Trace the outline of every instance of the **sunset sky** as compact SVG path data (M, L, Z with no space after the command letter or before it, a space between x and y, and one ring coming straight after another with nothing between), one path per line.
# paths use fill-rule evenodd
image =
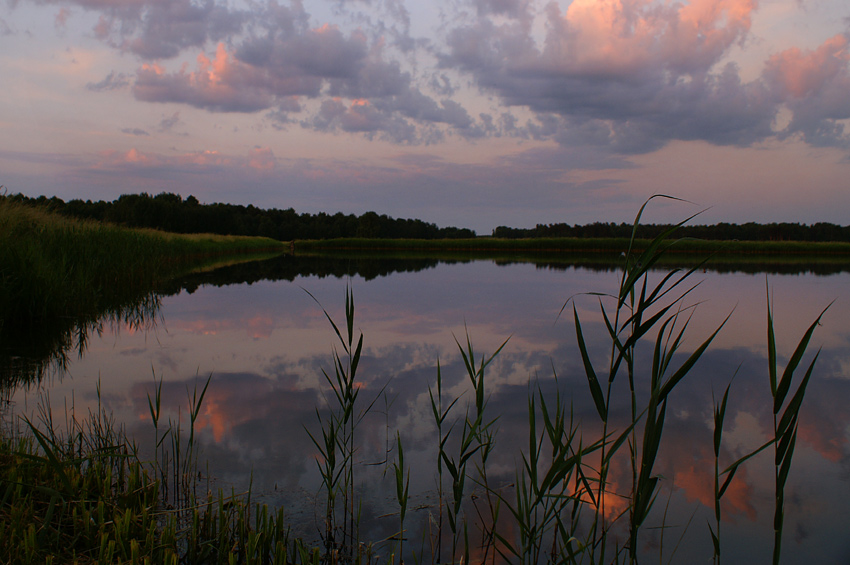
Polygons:
M643 200L658 191L693 201L696 205L662 203L652 208L648 221L672 221L708 207L697 223L775 221L850 223L850 4L843 0L439 0L0 0L0 182L8 192L110 201L125 193L172 191L205 202L227 202L312 212L379 213L474 229L485 235L498 225L524 227L553 222L630 221Z

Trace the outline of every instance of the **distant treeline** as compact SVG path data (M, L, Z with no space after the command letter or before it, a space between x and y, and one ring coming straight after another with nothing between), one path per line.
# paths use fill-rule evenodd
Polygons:
M19 194L0 197L27 204L46 208L66 216L110 222L131 227L148 227L176 233L206 233L271 237L281 241L346 238L411 239L460 239L477 237L475 231L466 228L442 227L416 219L396 219L371 211L359 216L338 212L332 215L322 212L317 214L299 213L292 209L262 209L251 205L245 206L221 203L201 204L193 195L183 199L179 194L161 193L154 196L143 193L123 195L111 202L75 199L66 202L56 196L32 198ZM797 223L758 223L732 224L723 222L713 225L684 225L676 231L675 236L709 240L850 242L850 227L822 222L809 225ZM500 226L493 230L492 237L510 239L539 238L629 238L632 234L633 224L596 222L583 225L557 224L539 224L533 228L515 228ZM667 224L638 225L637 239L651 239L671 226Z
M202 204L192 195L184 199L179 194L161 193L155 196L142 193L123 195L112 202L75 199L66 202L57 197L48 198L44 196L33 198L18 194L5 197L13 201L46 208L65 216L109 222L130 227L144 227L179 233L206 233L270 237L282 241L301 239L323 239L349 237L416 239L472 238L477 235L473 230L450 227L439 228L434 224L415 219L396 219L369 211L360 216L338 213L298 214L292 209L261 209L252 205L246 206L220 203Z
M799 241L850 242L850 227L821 222L810 225L795 223L779 223L761 224L750 222L743 224L720 223L713 225L685 225L676 230L675 237L687 237L706 240L773 241ZM633 225L624 223L596 223L583 225L555 224L539 224L534 228L514 228L500 226L493 230L493 237L510 239L575 237L576 238L628 238L632 235ZM638 225L637 232L637 239L651 239L671 227L664 224Z

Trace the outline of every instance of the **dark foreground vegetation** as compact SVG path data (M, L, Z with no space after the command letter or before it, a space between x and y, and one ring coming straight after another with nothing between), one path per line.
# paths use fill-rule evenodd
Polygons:
M597 435L575 421L567 400L532 388L528 397L528 445L518 456L515 479L511 485L493 484L488 478L488 459L498 439L498 414L491 414L486 369L502 348L486 356L477 355L469 339L457 343L466 368L468 395L452 398L443 389L440 367L429 393L436 437L434 469L438 492L433 518L422 530L409 524L409 472L399 438L386 468L394 484L398 533L386 540L362 539L359 524L360 464L355 456L364 438L356 428L375 400L360 397L361 385L357 372L365 336L356 332L354 295L346 291L344 323L338 325L327 315L338 340L326 378L330 410L309 433L315 445L324 494L322 538L314 546L289 536L284 513L251 503L251 494L208 494L199 482L194 447L194 428L207 388L193 391L184 420L161 421L161 384L147 400L158 450L153 461L139 461L137 450L101 409L78 421L72 416L61 435L48 409L40 411L39 422L21 421L21 432L2 435L0 454L0 561L20 563L394 563L402 561L429 563L638 563L643 533L658 515L656 500L666 478L657 475L654 464L664 437L665 417L674 390L688 375L726 323L721 324L690 353L680 352L692 310L685 300L695 285L689 278L698 268L671 271L659 281L649 273L673 243L671 227L638 251L630 245L622 258L619 287L614 295L587 297L600 300L610 354L603 364L591 360L584 337L585 324L569 299L563 310L573 309L577 347L601 433ZM696 526L712 540L714 563L735 558L723 553L723 498L739 469L763 452L774 462L775 504L774 529L763 534L773 540L772 563L781 562L786 484L792 465L801 408L818 355L804 361L808 344L823 314L814 317L793 352L778 352L774 338L773 309L767 292L768 387L773 400L774 428L765 444L745 446L746 454L727 461L722 447L725 414L733 375L721 399L713 401L714 521ZM631 410L624 424L611 410L614 392L629 394ZM616 459L630 468L631 484L616 488L610 472ZM641 346L651 352L651 364L640 365L636 353ZM661 556L671 559L677 542L663 542ZM616 514L609 512L614 500L626 502L626 510ZM778 359L788 359L780 373Z

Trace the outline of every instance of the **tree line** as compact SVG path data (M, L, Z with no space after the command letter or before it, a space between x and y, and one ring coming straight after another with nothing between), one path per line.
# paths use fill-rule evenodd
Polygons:
M35 198L17 194L0 197L30 205L43 207L70 217L110 222L131 227L144 227L179 233L213 233L225 235L263 236L285 241L300 239L325 239L355 237L397 239L456 239L476 237L476 232L467 228L441 227L416 219L397 219L371 211L360 215L337 213L298 214L294 209L263 209L250 205L246 206L222 203L202 204L192 194L184 199L178 194L164 192L154 196L144 193L122 195L114 201L98 201L75 199L66 202L57 197L40 196ZM676 230L676 236L708 240L770 241L833 241L850 242L850 227L823 222L811 224L787 223L760 224L753 222L735 224L722 222L714 225L685 225ZM534 238L630 238L634 225L625 223L595 222L583 225L562 223L538 224L533 228L496 227L492 233L493 237L511 239ZM637 238L650 239L670 228L670 224L644 224L637 227Z
M850 241L850 226L842 226L830 223L820 222L809 225L797 223L776 223L762 224L751 222L743 224L724 223L712 225L686 225L676 229L675 236L707 240L774 241L835 241L846 242ZM560 238L564 237L587 238L628 238L632 236L633 225L624 223L608 223L596 222L591 224L581 225L572 225L564 223L550 224L539 224L533 228L515 228L500 226L493 230L493 237L511 239L534 238ZM651 239L670 228L670 224L647 224L638 226L636 236L641 239Z
M473 230L453 227L438 228L435 224L416 219L396 219L370 211L358 216L352 214L298 213L293 209L263 209L250 205L246 206L220 203L202 204L192 194L184 199L180 195L166 192L152 196L146 193L122 195L114 201L97 201L74 199L66 202L57 197L41 196L34 198L19 194L4 197L17 202L43 207L65 216L109 222L130 227L153 228L176 233L210 233L226 235L264 236L283 241L299 239L324 239L348 237L412 239L474 238L476 234Z

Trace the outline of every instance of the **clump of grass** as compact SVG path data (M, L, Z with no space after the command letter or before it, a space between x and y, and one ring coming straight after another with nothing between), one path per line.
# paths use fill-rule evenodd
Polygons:
M251 505L250 494L207 493L200 498L190 486L195 473L193 423L204 396L196 392L191 398L188 443L180 447L178 425L170 423L164 435L172 440L171 450L184 449L181 460L142 462L136 448L101 405L80 421L73 413L67 416L64 432L58 431L48 404L40 404L37 421L24 420L26 433L15 438L4 435L0 440L0 561L12 563L138 563L292 563L304 552L303 563L313 563L313 552L306 550L300 541L291 539L282 508L272 513L265 505ZM152 415L159 416L159 394L150 403ZM168 479L184 487L167 492ZM169 464L176 474L169 479Z
M359 513L360 503L356 496L355 457L358 447L355 436L358 427L382 394L383 389L365 406L358 402L360 386L357 375L363 344L362 331L355 343L355 310L353 290L347 286L345 300L345 324L343 333L328 312L322 308L324 314L334 331L343 350L342 356L335 347L332 355L334 368L333 376L323 369L322 371L331 393L328 404L331 409L329 417L323 419L317 409L321 432L321 437L306 430L319 452L317 463L325 491L325 522L322 536L325 549L325 559L342 562L359 562L372 553L371 544L362 543L359 534ZM405 488L399 494L399 503L406 509L407 492ZM308 292L311 298L321 307L319 301ZM342 509L336 504L339 499ZM401 459L398 464L404 465Z

